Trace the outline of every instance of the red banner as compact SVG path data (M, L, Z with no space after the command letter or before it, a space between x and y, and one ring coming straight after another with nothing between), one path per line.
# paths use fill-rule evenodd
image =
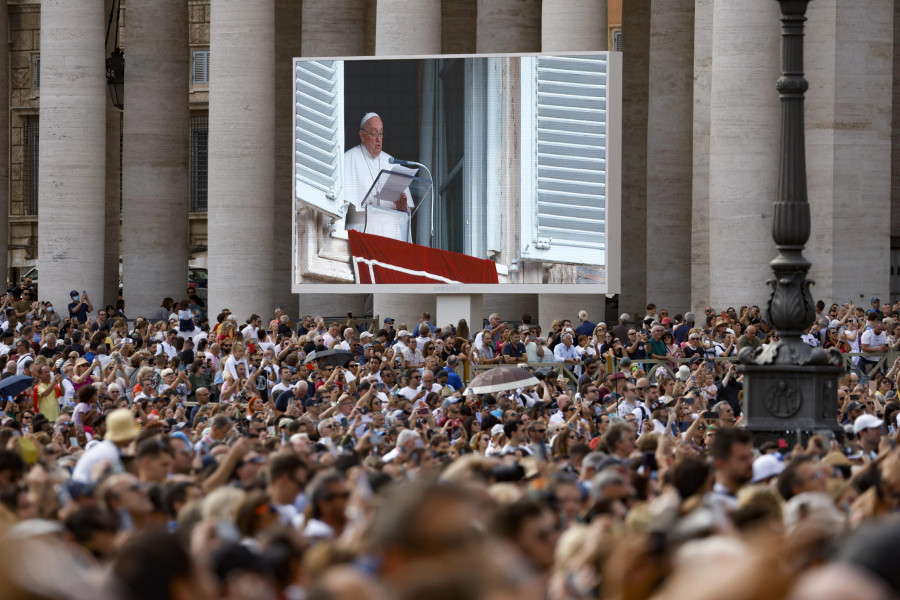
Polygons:
M499 283L495 265L491 260L480 259L457 253L434 249L379 236L348 230L351 254L358 274L358 282L362 284L448 284L461 283L468 284Z

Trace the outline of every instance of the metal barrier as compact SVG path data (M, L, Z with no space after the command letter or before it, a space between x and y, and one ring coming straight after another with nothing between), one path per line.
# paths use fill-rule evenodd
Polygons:
M849 372L857 372L866 378L872 378L880 369L888 370L900 354L899 350L891 350L883 353L863 352L842 354L843 366ZM632 359L634 364L642 365L648 378L655 382L657 367L662 366L669 377L675 378L677 367L683 364L689 364L692 358L680 358L678 359ZM572 365L560 362L543 362L539 363L525 363L535 370L548 368L558 375L562 374L570 382L576 386L579 378L571 369ZM523 363L508 364L500 363L498 364L471 364L461 365L458 373L463 381L467 384L480 372L500 366L516 366ZM852 360L857 357L876 360L875 364L862 369ZM724 357L704 358L718 363L723 362L737 362L737 356ZM619 371L619 363L620 359L613 361L609 372ZM609 361L604 360L605 366L610 367ZM672 366L673 362L676 366L673 370Z
M858 372L869 379L882 369L888 370L900 354L899 350L890 350L882 353L865 352L841 353L844 369L849 372ZM633 364L643 365L648 377L654 379L658 366L663 366L670 377L675 377L675 371L670 365L674 362L678 367L682 364L689 364L692 358L681 358L677 359L632 359ZM865 369L859 367L852 359L856 357L860 357L877 361L874 365L870 365ZM708 358L704 357L705 361L711 360L717 362L737 362L737 356ZM620 358L613 362L613 371L618 370Z
M550 372L555 372L557 376L562 375L569 381L576 385L579 378L570 368L569 364L562 362L542 362L538 363L523 363L535 370L549 369ZM475 372L471 375L471 378L468 373L459 374L467 386L473 378L480 372L503 366L508 366L517 367L520 363L514 363L510 364L504 363L496 364L471 364L467 365Z

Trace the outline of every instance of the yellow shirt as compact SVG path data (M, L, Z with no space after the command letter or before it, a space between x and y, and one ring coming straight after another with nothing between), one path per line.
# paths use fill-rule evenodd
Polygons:
M52 381L46 384L40 382L37 386L38 402L39 412L43 414L51 422L55 422L59 416L59 405L56 394L55 385Z

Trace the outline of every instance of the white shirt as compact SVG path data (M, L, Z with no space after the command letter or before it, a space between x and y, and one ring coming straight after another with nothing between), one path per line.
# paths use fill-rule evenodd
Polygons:
M257 344L258 340L258 335L256 329L253 325L248 324L241 331L245 341L246 342Z
M121 460L118 448L113 442L104 440L96 443L82 455L76 464L73 470L72 479L76 481L87 482L95 482L93 470L96 466L103 462L110 462L113 466L113 472L121 472Z
M244 378L250 378L250 373L249 364L246 356L239 361L234 358L234 355L229 355L224 366L224 370L230 373L234 379L234 381L238 381L239 379L236 367L238 363L242 363L245 367L244 374Z
M887 344L887 337L885 332L883 331L879 334L875 334L874 329L868 329L862 334L861 341L861 345L867 345L871 347L878 347Z
M166 342L162 342L158 344L156 355L158 355L165 352L169 360L177 356L177 349L172 345Z
M554 357L557 359L556 362L561 362L567 359L575 359L579 358L579 355L575 345L569 346L568 348L562 342L555 346L554 353Z
M815 335L811 333L801 334L801 340L810 346L815 347L819 347L819 341Z
M16 364L16 375L23 375L26 368L28 368L30 364L34 362L34 357L29 354L19 357Z

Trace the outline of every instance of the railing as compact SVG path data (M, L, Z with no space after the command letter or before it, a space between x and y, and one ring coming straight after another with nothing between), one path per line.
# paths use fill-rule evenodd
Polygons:
M538 363L523 363L536 370L548 370L548 373L553 372L558 378L561 374L570 382L577 385L579 377L569 368L574 365L562 362L542 362ZM470 363L466 365L472 372L468 373L467 372L459 373L459 368L457 371L460 376L467 384L477 375L483 371L502 366L508 366L517 367L520 363L477 364ZM460 369L464 368L461 365Z
M900 354L900 350L891 350L882 353L866 352L842 353L843 367L849 372L855 372L866 378L872 378L877 372L889 370ZM657 369L662 366L669 377L674 378L678 367L683 364L689 364L692 358L679 358L677 359L632 359L633 364L642 366L648 378L655 382ZM525 363L530 367L536 370L541 369L549 369L558 375L562 374L569 381L577 386L578 376L573 372L572 367L577 366L559 362L542 362L540 363ZM521 363L508 364L503 362L498 364L475 364L461 365L458 371L462 379L468 384L474 376L483 371L500 366L516 366ZM851 359L860 357L870 360L877 360L874 364L861 368ZM737 362L737 356L724 357L704 358L718 363L723 362ZM617 359L610 365L608 361L603 361L611 373L619 370L619 363L621 359ZM675 368L671 368L674 362Z

